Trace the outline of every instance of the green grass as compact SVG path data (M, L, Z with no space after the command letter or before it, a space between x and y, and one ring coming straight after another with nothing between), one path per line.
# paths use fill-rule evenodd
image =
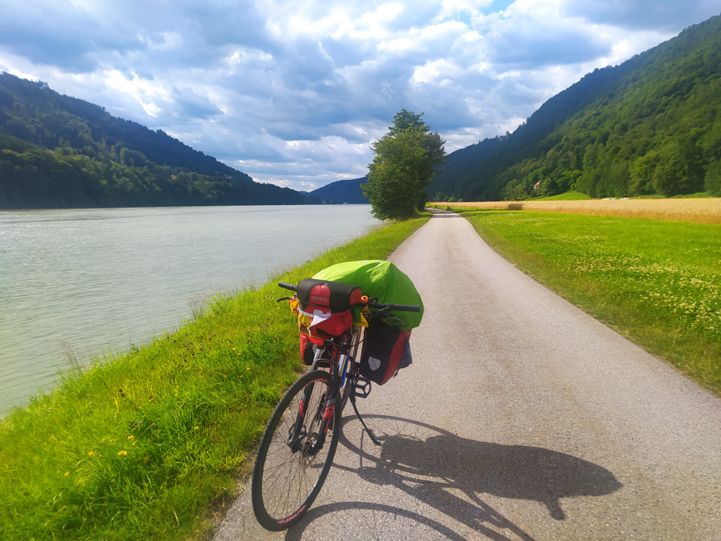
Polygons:
M555 201L578 200L589 200L593 198L590 195L574 191L570 191L564 193L546 197L541 197L531 198L528 200L539 201Z
M80 375L69 376L54 393L35 399L27 408L17 409L0 421L0 538L5 539L196 539L205 537L220 513L235 495L238 479L249 471L252 453L266 420L283 390L296 378L299 369L297 332L287 304L274 302L285 293L272 281L258 289L215 300L199 318L139 349L104 364L97 364ZM345 260L384 258L428 218L391 224L277 277L293 283L331 264Z
M516 265L588 312L618 330L650 351L667 359L688 375L721 395L721 245L721 225L670 222L627 218L589 216L551 213L488 211L462 212L486 241Z

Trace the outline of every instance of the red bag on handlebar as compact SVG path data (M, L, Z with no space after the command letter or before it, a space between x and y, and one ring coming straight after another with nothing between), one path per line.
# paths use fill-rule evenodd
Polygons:
M306 309L306 305L327 310L333 313L345 312L355 305L360 304L363 293L359 287L344 284L336 282L320 280L309 278L299 282L297 289L297 296L301 304L301 308Z
M307 336L312 343L322 346L324 338L341 335L350 329L353 323L353 315L350 307L361 303L362 291L357 287L327 281L311 279L305 279L298 284L297 293L299 315L298 319L300 333Z

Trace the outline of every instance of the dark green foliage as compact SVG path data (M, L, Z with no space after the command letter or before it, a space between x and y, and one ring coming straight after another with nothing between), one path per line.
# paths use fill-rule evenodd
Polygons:
M366 176L358 179L344 180L336 181L310 192L310 195L318 199L323 203L336 204L340 203L363 204L369 203L367 197L363 194L362 187L368 180Z
M681 32L677 37L633 58L619 66L597 70L549 100L512 134L484 141L451 154L432 181L429 189L470 199L521 199L538 195L551 195L563 186L597 197L653 194L674 195L698 192L703 189L708 168L721 157L721 15ZM532 188L539 179L541 183L540 192Z
M654 193L654 178L656 167L659 161L658 153L654 150L650 150L649 152L642 156L635 159L631 167L630 174L630 181L629 188L632 193L642 195L646 195Z
M403 109L394 116L394 122L386 135L373 144L375 156L369 168L368 182L362 188L371 205L373 214L380 219L406 219L415 215L418 208L423 208L426 198L426 189L436 165L442 162L445 156L444 142L437 133L431 133L429 128L419 115Z
M709 165L706 171L704 185L705 191L713 195L721 196L721 159L719 159Z
M96 105L55 93L43 83L34 83L3 73L0 77L0 208L26 208L116 206L243 204L282 204L314 202L305 195L286 188L256 183L247 175L229 167L208 156L189 147L159 130L154 132L136 123L115 118Z

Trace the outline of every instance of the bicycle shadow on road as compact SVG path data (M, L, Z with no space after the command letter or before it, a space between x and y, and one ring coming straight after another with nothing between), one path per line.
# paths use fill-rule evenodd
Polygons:
M603 496L619 490L622 485L609 470L587 461L564 453L532 446L499 444L466 439L423 422L384 415L366 415L366 419L384 445L376 447L369 440L354 417L345 417L341 443L358 456L358 467L338 464L334 466L354 472L367 482L379 485L392 485L420 501L493 539L508 539L497 530L508 530L523 539L532 539L529 535L481 499L483 493L505 498L535 501L544 506L555 520L566 519L560 500L582 496ZM458 496L459 490L466 498Z
M453 541L464 541L464 538L445 525L416 513L397 507L378 503L349 501L340 503L322 505L309 511L297 525L288 530L285 537L285 541L300 541L306 533L313 540L314 532L306 532L311 528L313 523L322 517L333 513L350 512L363 515L364 531L352 531L346 521L336 522L337 530L332 532L329 538L340 539L381 539L388 536L393 532L404 532L404 539L426 539L432 536L439 537Z

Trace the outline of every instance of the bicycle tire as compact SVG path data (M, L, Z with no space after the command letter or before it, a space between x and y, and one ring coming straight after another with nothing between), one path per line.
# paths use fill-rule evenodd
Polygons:
M300 377L288 390L275 408L263 435L254 468L252 480L252 505L257 520L266 530L279 531L288 528L300 520L316 498L330 470L338 443L340 431L340 407L335 407L331 430L326 435L326 441L318 453L312 455L306 452L312 444L314 435L313 428L315 423L322 422L322 410L324 406L323 395L327 396L330 387L331 375L325 370L313 370ZM288 436L296 419L299 408L298 403L308 385L312 385L302 424L304 436L293 440L293 444L288 443ZM270 505L277 502L276 493L287 495L281 506ZM278 488L276 483L287 474L288 480ZM317 474L317 479L308 481L308 473ZM299 495L294 500L287 502L295 494ZM293 488L297 480L298 488ZM324 456L318 456L325 450ZM299 448L291 448L297 444Z

